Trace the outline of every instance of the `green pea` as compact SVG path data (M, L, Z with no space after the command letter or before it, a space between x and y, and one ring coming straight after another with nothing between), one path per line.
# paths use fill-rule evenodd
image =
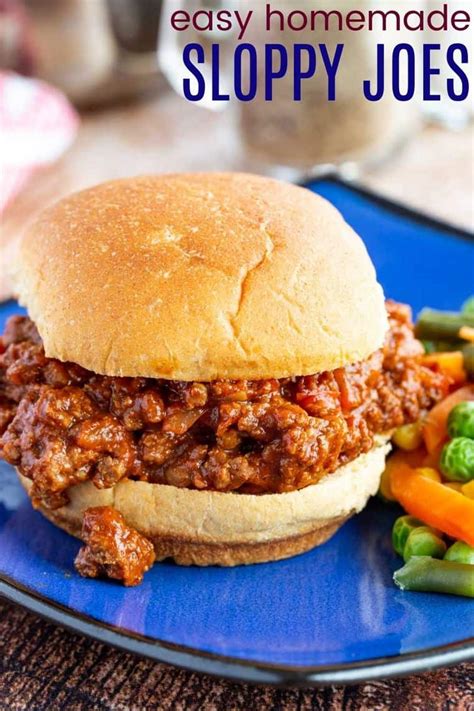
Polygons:
M455 481L468 482L474 478L474 440L464 437L456 437L443 447L440 462L440 466L445 478L451 481Z
M474 565L474 547L470 546L462 541L457 541L449 547L445 554L444 559L449 561L461 563Z
M446 551L446 545L443 540L439 537L433 529L424 526L413 529L409 535L406 542L403 554L404 561L407 562L411 558L415 556L429 556L435 558L443 558Z
M448 433L451 438L462 437L466 437L470 439L474 439L474 401L464 401L455 406L450 412L447 423Z
M474 296L471 296L463 303L462 308L462 314L465 315L474 315Z
M424 524L413 516L405 515L398 518L395 522L392 531L392 544L394 549L398 555L403 556L403 554L406 542L410 533L417 528Z

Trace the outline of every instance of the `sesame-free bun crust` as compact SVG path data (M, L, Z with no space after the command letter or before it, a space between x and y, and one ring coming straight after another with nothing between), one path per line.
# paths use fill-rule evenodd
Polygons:
M382 292L364 245L331 204L304 188L253 175L216 173L148 176L112 181L75 194L46 210L26 234L21 247L18 280L19 297L39 329L47 356L74 362L100 374L207 381L219 378L252 379L308 374L328 370L365 358L382 344L387 325Z
M67 506L56 510L40 509L53 523L80 538L83 511L92 506L112 506L121 513L129 524L153 542L158 560L170 557L182 565L218 565L229 566L254 563L285 558L304 552L326 541L350 516L363 508L370 496L376 493L389 448L388 437L378 437L376 447L325 477L318 483L297 491L280 494L253 495L192 490L163 485L124 480L111 489L99 490L89 481L67 490L71 501ZM28 491L32 482L20 476L23 484Z

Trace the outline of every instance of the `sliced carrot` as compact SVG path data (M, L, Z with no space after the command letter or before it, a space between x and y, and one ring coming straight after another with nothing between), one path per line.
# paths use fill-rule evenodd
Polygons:
M425 466L425 461L427 454L425 447L422 446L415 450L403 452L404 459L411 467L416 468L420 467ZM389 464L394 459L392 457L388 459L387 464Z
M384 472L382 474L379 487L379 493L388 501L394 501L396 500L391 491L391 471L394 466L397 466L397 457L391 456L386 460ZM414 468L424 466L423 463L427 455L424 447L421 447L416 450L408 451L404 450L399 454L403 453L404 461L410 466Z
M422 360L425 365L437 365L440 371L444 373L451 378L454 384L459 386L464 384L467 380L467 374L464 368L464 357L462 351L449 351L447 352L436 352L424 355Z
M439 466L442 450L444 446L444 441L430 453L426 453L426 448L425 451L425 456L422 462L421 466L426 467L431 467L439 470Z
M424 477L432 480L441 483L442 479L441 475L437 469L430 467L417 467L415 470L417 474Z
M458 389L436 405L428 414L423 423L423 436L428 453L434 452L447 439L447 419L450 412L456 404L463 401L474 400L474 384L470 384Z
M474 546L474 500L470 499L462 494L442 484L420 475L406 463L401 453L396 453L392 458L392 465L390 471L390 487L394 496L407 512L429 525L442 531L446 534Z

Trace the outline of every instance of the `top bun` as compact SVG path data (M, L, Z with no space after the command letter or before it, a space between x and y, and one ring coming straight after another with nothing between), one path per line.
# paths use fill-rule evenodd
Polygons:
M112 181L72 195L44 211L26 234L21 246L18 293L38 328L47 356L76 363L99 374L204 381L219 379L257 379L309 374L333 369L365 358L382 345L387 325L382 291L363 243L331 204L304 188L255 175L210 173L146 176Z

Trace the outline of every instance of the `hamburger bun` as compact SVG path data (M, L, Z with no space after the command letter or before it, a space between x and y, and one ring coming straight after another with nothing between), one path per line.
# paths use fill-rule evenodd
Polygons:
M277 378L321 372L364 359L382 345L387 326L382 290L376 280L375 271L363 243L333 206L309 190L255 175L214 173L148 176L113 181L76 193L44 211L27 233L20 248L18 293L43 338L46 356L76 363L99 374L189 380Z
M387 437L377 437L374 449L326 476L316 484L290 493L254 495L193 490L124 479L112 489L98 490L90 481L69 489L70 504L57 510L41 508L42 513L51 521L71 534L80 537L83 513L87 508L97 506L112 506L123 515L126 522L153 542L158 560L171 557L180 565L215 565L230 566L282 559L304 552L326 541L350 516L364 508L370 496L376 493L390 446ZM31 481L19 475L27 492L31 486Z

